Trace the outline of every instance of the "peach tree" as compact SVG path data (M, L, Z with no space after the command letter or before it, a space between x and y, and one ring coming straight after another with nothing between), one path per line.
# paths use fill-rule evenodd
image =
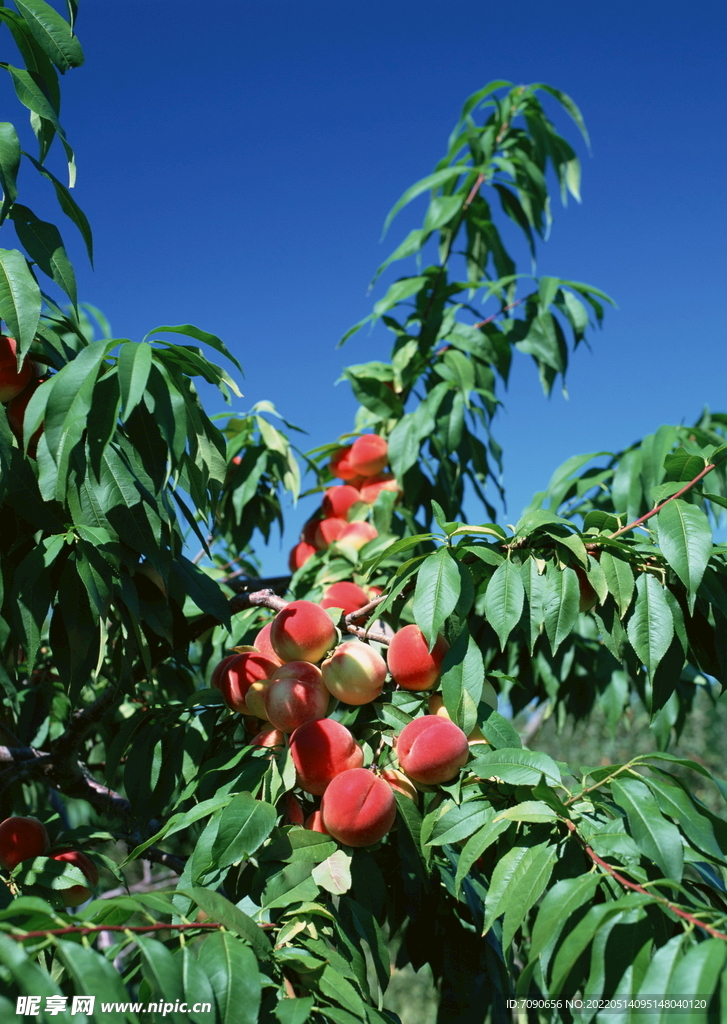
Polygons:
M494 82L468 99L435 171L408 189L389 215L423 196L424 218L375 273L391 281L368 317L392 333L391 361L359 363L344 371L360 407L350 431L303 455L290 442L290 427L266 401L245 412L207 414L194 383L200 377L230 401L239 365L221 339L190 324L158 326L140 340L114 338L100 311L81 303L60 230L17 200L20 168L52 192L93 257L91 227L72 195L76 159L60 119L60 75L83 64L72 0L63 15L43 0L18 0L0 10L13 63L2 62L31 127L0 123L0 218L10 239L0 253L0 585L0 900L0 1007L9 1019L146 1021L161 1012L178 1022L382 1024L399 1019L385 1004L392 963L430 967L439 989L441 1022L509 1020L508 999L529 998L528 1021L594 1020L598 1011L567 1008L564 999L622 999L624 1020L650 999L660 1020L674 999L700 999L690 1021L725 1014L727 828L694 793L696 777L723 800L727 789L702 766L668 752L689 717L697 687L716 694L727 669L727 578L724 547L712 535L726 501L727 416L706 414L692 426L664 426L623 452L573 455L513 526L497 522L503 460L492 426L513 358L532 357L546 394L566 373L571 354L601 322L609 298L593 286L519 270L502 233L508 219L522 235L529 268L551 221L551 188L579 197L579 158L551 119L566 113L585 136L581 113L566 95L548 86ZM636 702L648 709L658 747L617 764L579 765L530 749L513 725L513 712L547 708L562 726L602 708L612 726ZM303 467L311 515L291 555L291 575L265 579L259 550L300 488ZM412 271L391 280L400 260Z

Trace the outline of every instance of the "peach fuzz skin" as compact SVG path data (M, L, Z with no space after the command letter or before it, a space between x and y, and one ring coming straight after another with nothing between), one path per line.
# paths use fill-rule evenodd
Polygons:
M321 819L329 834L348 846L355 847L367 846L377 842L392 828L396 815L396 804L392 788L383 780L364 768L353 768L337 775L331 782L323 795L321 806Z
M396 752L402 769L413 781L428 785L435 785L452 780L469 758L469 749L467 737L461 729L448 719L431 714L411 721L396 738Z
M353 768L360 768L363 764L363 751L349 730L339 722L329 718L306 722L291 734L289 743L291 755L296 769L297 783L303 791L316 795L322 795L333 778L341 772Z

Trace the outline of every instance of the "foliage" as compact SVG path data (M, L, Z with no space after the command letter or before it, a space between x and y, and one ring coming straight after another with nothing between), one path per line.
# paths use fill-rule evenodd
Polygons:
M0 919L0 1006L13 1014L18 997L87 995L127 1004L114 1020L150 1019L131 1004L162 1000L174 1021L384 1022L398 1019L385 1003L393 946L399 965L430 966L440 993L439 1019L451 1023L504 1020L508 998L656 999L702 997L706 1008L694 1020L725 1012L727 832L719 812L726 785L700 762L668 752L690 716L697 684L721 685L726 674L727 552L711 532L727 502L725 416L706 412L693 427L665 425L624 452L573 456L509 531L499 524L489 494L501 487L501 453L490 429L515 351L533 357L546 394L567 370L569 354L603 318L606 295L589 285L534 274L536 243L551 226L550 185L579 198L579 162L542 104L567 112L584 134L581 115L569 97L547 86L494 82L468 99L438 167L403 194L386 223L406 204L428 194L422 227L410 233L375 274L414 256L416 272L391 282L370 316L393 334L391 361L352 365L344 372L361 406L350 438L372 430L387 439L390 466L404 493L382 490L371 508L357 501L348 517L370 519L378 535L359 550L342 542L312 556L289 579L263 581L253 543L282 521L283 499L301 488L298 460L270 402L217 422L201 408L194 377L239 395L233 376L206 356L209 349L240 368L221 339L189 324L156 327L140 341L114 337L99 311L78 304L73 271L58 230L18 203L18 168L24 160L49 182L92 253L91 229L70 191L45 165L57 134L73 187L74 155L59 119L59 76L83 62L70 0L66 19L42 0L20 0L1 11L24 67L4 63L39 144L37 159L22 150L13 124L0 125L1 218L14 226L19 248L0 250L0 319L44 373L27 409L21 444L0 414L1 815L36 813L47 825L55 848L83 845L102 869L101 896L72 916L63 909L63 890L85 878L46 855L23 861L4 881ZM341 632L367 637L384 649L394 628L416 621L432 647L440 632L449 642L440 685L446 711L468 736L477 727L484 737L452 782L421 788L418 803L397 794L397 828L373 846L354 849L289 821L284 797L298 789L289 749L258 748L208 679L222 655L253 638L285 595L318 601L327 585L348 578L383 590L362 614L330 610ZM600 712L613 730L633 705L647 709L656 747L612 765L573 765L527 745L508 713L546 709L561 727ZM331 716L350 728L377 769L395 764L394 736L427 709L427 695L388 685L369 705L338 705ZM502 241L503 217L518 226L534 266L522 274ZM328 461L341 439L304 457L317 494L333 479ZM40 287L41 273L71 301L67 311ZM530 1012L530 1020L575 1019L562 1008ZM467 523L464 501L483 507L486 523ZM711 789L710 806L693 796L693 779ZM492 683L500 696L498 713L485 698ZM209 1001L213 1014L179 1006ZM70 1003L52 1019L70 1020ZM486 299L498 309L482 319Z

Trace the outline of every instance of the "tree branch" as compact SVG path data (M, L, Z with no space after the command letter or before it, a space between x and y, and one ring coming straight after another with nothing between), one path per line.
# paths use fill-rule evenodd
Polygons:
M673 495L670 496L649 512L639 518L631 523L621 528L610 535L608 539L613 539L639 526L655 515L667 504L683 495L711 471L716 468L716 464L708 464L696 477Z

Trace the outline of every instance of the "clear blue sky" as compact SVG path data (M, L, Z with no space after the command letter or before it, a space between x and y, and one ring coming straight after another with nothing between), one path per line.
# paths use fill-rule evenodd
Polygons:
M87 55L86 66L65 76L63 122L76 149L79 169L76 196L95 228L96 271L90 271L70 227L61 226L76 263L82 297L105 310L118 337L139 338L157 324L192 322L223 337L244 366L242 409L263 398L271 399L285 416L309 431L305 448L333 439L351 427L355 403L346 385L333 386L343 364L381 357L389 350L386 332L358 335L341 351L334 346L344 330L371 310L366 288L374 269L422 214L424 200L379 243L383 217L404 188L433 169L465 97L492 78L547 82L569 93L581 107L592 137L592 155L581 147L583 204L556 209L551 239L541 250L538 271L586 281L608 291L619 304L589 350L579 348L568 379L570 399L542 397L530 359L518 358L495 434L504 446L510 522L561 461L574 453L620 448L665 422L695 419L704 404L727 411L727 352L725 345L727 94L725 86L727 7L718 2L584 4L573 0L465 3L293 0L105 2L82 0L77 30ZM282 570L298 524L315 506L311 498L293 515L282 549L275 542L264 562L267 572ZM222 411L223 404L204 392L209 411ZM15 106L2 119L18 120Z

